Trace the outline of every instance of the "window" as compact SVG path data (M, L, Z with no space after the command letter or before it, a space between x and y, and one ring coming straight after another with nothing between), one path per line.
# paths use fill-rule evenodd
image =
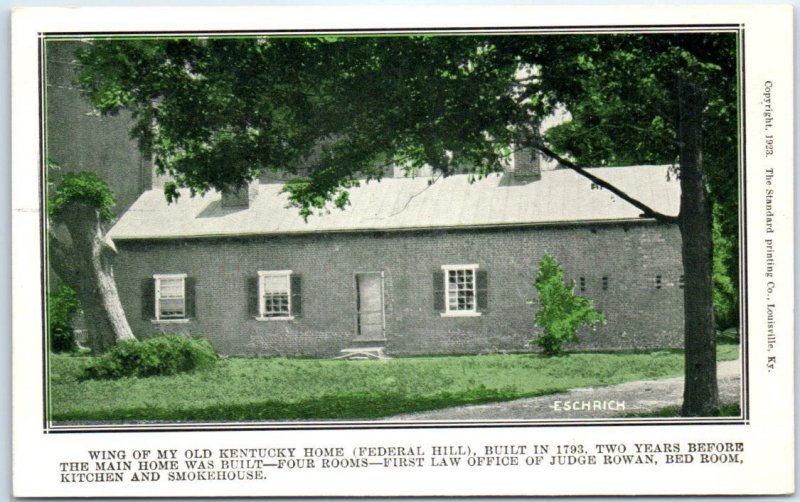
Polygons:
M248 303L247 312L249 317L260 321L287 320L292 320L301 315L301 276L290 270L270 270L268 271L259 271L253 276L247 278Z
M657 275L655 279L655 285L656 289L661 289L662 287L662 277L661 275Z
M679 280L679 288L682 289L685 287L685 277L684 275L680 275Z
M475 290L474 269L457 269L447 271L446 283L447 299L447 311L475 311Z
M480 270L477 264L470 265L443 265L441 273L434 274L434 310L440 312L442 316L480 316L482 311L487 311L488 303L486 272Z
M579 280L579 287L581 292L584 292L586 289L586 281L585 277L580 277Z
M291 317L291 270L287 271L259 271L259 318L286 318Z
M610 279L606 276L603 276L602 279L602 290L608 290L609 280Z
M289 270L277 270L275 271L259 271L256 277L248 278L249 304L248 310L249 315L261 321L278 320L291 320L300 315L301 311L301 287L300 276Z
M186 286L187 274L161 274L153 276L155 292L154 296L155 302L155 320L160 321L183 320L188 318L187 307L187 290ZM151 315L154 310L150 310Z

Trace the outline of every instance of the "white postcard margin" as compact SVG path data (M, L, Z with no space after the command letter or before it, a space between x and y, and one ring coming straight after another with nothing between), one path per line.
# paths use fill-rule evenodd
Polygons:
M672 494L780 494L794 491L793 350L793 117L792 15L790 6L761 5L757 6L529 7L423 7L113 8L25 8L14 10L12 25L12 73L13 447L14 495L19 496L308 496ZM318 28L516 26L671 24L721 24L744 24L746 36L746 85L747 189L750 421L744 425L591 426L479 428L265 431L46 434L43 429L41 284L40 279L39 188L38 43L41 32L76 32L246 30ZM63 483L59 478L61 463L86 460L88 449L124 449L132 456L169 449L184 455L206 449L260 447L279 448L386 446L447 446L528 445L664 444L675 443L743 443L743 463L639 466L599 465L550 466L546 465L398 468L363 471L359 469L284 469L261 481L215 481L132 483ZM773 155L765 156L764 86L769 86ZM766 277L765 239L773 239L776 274L771 280ZM766 233L766 200L770 188L775 232ZM768 314L774 323L775 341L771 348L767 339Z

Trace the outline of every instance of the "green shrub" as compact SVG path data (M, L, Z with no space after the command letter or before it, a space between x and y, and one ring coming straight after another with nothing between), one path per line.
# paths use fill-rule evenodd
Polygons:
M535 287L539 294L538 301L541 305L541 309L536 313L534 321L536 325L544 329L544 334L535 339L531 342L541 347L544 353L549 356L565 355L562 343L573 343L577 341L576 332L581 325L593 326L598 323L605 323L606 319L602 313L594 309L590 300L574 294L574 283L569 285L565 282L563 271L560 266L552 256L546 255L540 260L540 268L535 283Z
M47 332L50 349L55 352L74 352L77 348L72 323L72 316L81 310L75 291L64 283L59 282L54 292L49 292L47 304L48 318Z
M65 173L55 192L54 196L48 201L48 215L57 219L65 208L77 204L84 205L98 209L103 220L112 220L114 215L111 209L115 203L113 194L104 180L92 172Z
M170 334L157 336L141 341L122 341L111 350L97 359L95 363L87 367L84 373L84 379L114 379L124 377L141 377L173 375L211 367L217 362L218 356L209 342L202 338Z

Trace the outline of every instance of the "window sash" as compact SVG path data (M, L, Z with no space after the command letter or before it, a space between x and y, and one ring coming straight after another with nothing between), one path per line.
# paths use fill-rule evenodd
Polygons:
M173 319L184 319L186 316L186 298L185 283L186 275L158 275L154 276L155 284L156 320Z
M258 299L259 305L259 317L264 318L286 318L291 317L292 308L291 287L291 276L292 272L290 271L259 271L259 295Z
M447 265L442 267L444 274L445 313L452 313L477 312L477 265Z

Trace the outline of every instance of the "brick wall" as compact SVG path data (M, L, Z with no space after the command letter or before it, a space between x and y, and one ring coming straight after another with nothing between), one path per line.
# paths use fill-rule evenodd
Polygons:
M540 258L546 253L554 255L579 290L579 278L584 277L586 288L582 295L592 299L608 318L608 324L593 331L583 331L575 350L633 350L682 346L683 320L679 231L673 226L645 223L637 224L486 230L342 234L169 241L119 241L115 271L118 288L134 333L141 336L156 332L189 332L207 337L221 353L233 355L296 355L327 357L337 355L340 349L352 346L355 335L356 291L354 273L384 271L387 352L390 356L532 350L527 342L541 331L532 325L537 306L526 301L536 296L533 286ZM488 310L479 317L447 318L434 311L433 275L444 264L475 264L488 273ZM291 321L258 321L248 314L247 277L255 277L258 270L290 270L302 277L302 315ZM163 273L185 273L196 280L196 318L185 324L153 324L142 312L142 280ZM656 288L656 275L662 276L661 288ZM603 289L603 276L608 278L607 290Z

